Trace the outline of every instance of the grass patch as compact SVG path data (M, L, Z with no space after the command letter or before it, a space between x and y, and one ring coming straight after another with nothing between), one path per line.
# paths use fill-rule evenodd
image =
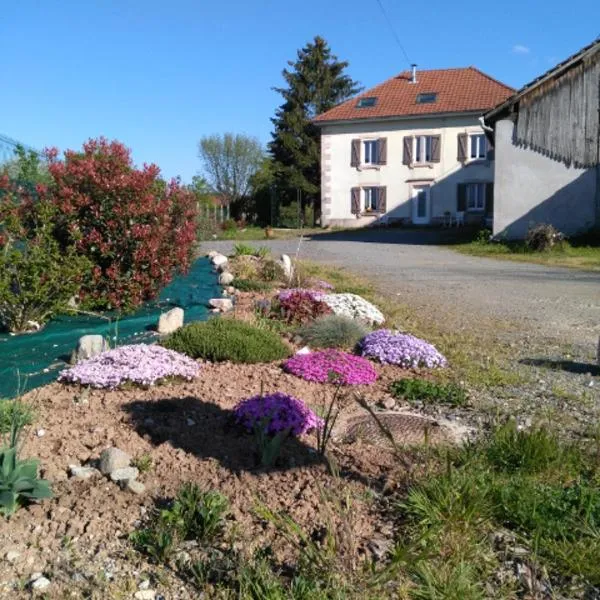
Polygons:
M264 328L260 328L245 322L229 318L217 318L204 322L192 323L176 331L165 339L161 344L165 347L187 355L193 358L200 358L214 362L230 361L237 363L253 363L270 362L283 359L290 355L290 349L280 338L277 334Z
M466 255L485 257L524 262L529 262L551 266L567 267L585 270L600 271L600 240L587 236L586 238L576 239L561 242L549 250L541 252L532 250L522 241L487 242L481 239L467 243L451 246L451 249Z
M315 320L300 328L297 333L305 343L312 347L319 348L336 348L351 349L370 331L368 327L353 319L338 315L326 315Z
M425 404L447 404L455 406L464 406L467 402L467 396L464 387L452 382L446 383L441 383L420 379L405 378L395 381L390 384L390 393L397 398L405 400L409 402L421 402Z
M263 246L257 248L253 246L243 243L237 243L234 247L234 254L236 257L241 256L254 256L259 258L263 258L270 254L270 248Z
M234 284L235 288L242 292L253 292L270 291L272 288L272 284L265 282L257 280L249 279L235 279Z
M4 399L0 398L0 436L10 433L13 427L16 427L19 431L25 427L31 425L34 420L35 416L33 408L29 405L24 403L19 399L15 400Z

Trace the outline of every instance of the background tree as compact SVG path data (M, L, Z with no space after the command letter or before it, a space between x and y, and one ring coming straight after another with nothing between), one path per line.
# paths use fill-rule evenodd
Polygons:
M361 87L345 72L348 62L338 60L324 39L318 36L297 53L297 61L288 61L289 69L284 69L282 74L287 86L283 88L273 88L285 99L272 120L274 128L269 148L272 158L278 195L290 200L295 200L297 188L302 191L303 203L320 205L320 130L312 122L315 116L330 109L359 92Z
M242 134L225 133L212 135L203 137L199 143L199 155L203 163L204 170L213 189L227 198L238 212L244 210L244 202L247 198L251 188L251 178L261 166L264 156L263 146L256 138Z

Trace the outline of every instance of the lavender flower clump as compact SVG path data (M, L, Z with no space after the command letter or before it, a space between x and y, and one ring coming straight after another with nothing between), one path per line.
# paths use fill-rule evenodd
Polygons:
M281 392L277 392L269 395L258 395L242 400L234 409L234 414L238 423L244 426L249 430L254 430L256 426L261 426L264 422L266 429L265 433L272 435L289 430L291 434L297 436L322 427L324 421L314 413L303 401Z
M126 382L130 382L145 386L152 385L161 380L170 377L179 377L190 381L198 374L200 366L196 361L180 353L156 345L138 344L122 346L102 353L92 358L82 361L70 368L63 370L59 375L58 380L66 383L76 383L93 387L113 389Z
M377 377L377 373L373 367L366 359L338 350L331 349L307 354L298 354L284 362L284 370L309 381L324 383L334 381L346 385L358 385L369 384L375 381Z
M288 288L290 289L281 290L278 295L278 300L285 300L293 294L301 294L309 297L314 300L320 300L324 296L323 292L315 289L295 288Z
M447 360L434 346L423 340L409 334L405 334L387 329L380 329L365 336L359 344L362 356L376 359L385 364L397 365L406 368L426 367L431 368L443 367L447 366Z
M336 288L330 283L324 280L317 279L313 279L309 281L313 287L319 290L323 290L332 291Z

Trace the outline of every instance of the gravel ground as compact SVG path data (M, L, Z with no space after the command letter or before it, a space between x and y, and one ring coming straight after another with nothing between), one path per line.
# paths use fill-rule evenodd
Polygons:
M442 319L447 330L480 333L486 343L510 344L512 351L509 368L519 374L519 384L477 390L472 411L450 411L438 406L422 408L427 412L473 425L498 417L513 415L524 424L544 422L558 425L563 432L589 435L597 431L600 418L600 367L595 366L596 347L600 333L600 274L539 265L465 256L436 245L436 236L430 233L390 230L373 230L320 235L302 242L299 257L343 267L371 280L379 290L409 304L423 317L438 322ZM273 252L296 255L298 240L254 242L269 246ZM233 249L234 242L207 242L203 247L227 253Z

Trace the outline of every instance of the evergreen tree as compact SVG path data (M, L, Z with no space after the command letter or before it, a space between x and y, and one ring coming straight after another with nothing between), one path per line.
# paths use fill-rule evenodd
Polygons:
M273 167L278 195L292 201L296 199L296 190L301 189L304 204L320 204L320 129L311 121L318 115L332 108L360 91L358 84L345 71L349 63L337 59L324 39L318 36L298 52L296 62L288 61L289 68L284 69L282 73L287 86L283 88L274 88L285 100L271 120L275 127L269 147L273 162Z

